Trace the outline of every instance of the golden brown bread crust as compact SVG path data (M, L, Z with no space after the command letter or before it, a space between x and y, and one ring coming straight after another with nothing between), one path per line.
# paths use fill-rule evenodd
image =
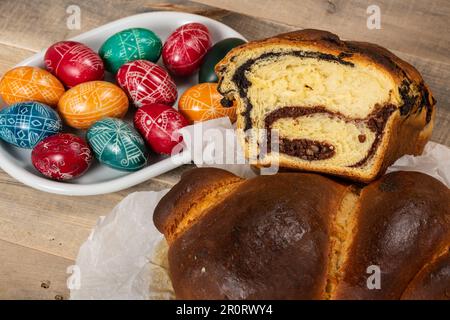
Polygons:
M306 29L283 34L263 40L253 41L235 48L228 53L225 58L216 65L215 69L219 79L218 90L226 97L231 100L238 100L238 113L237 128L245 130L249 129L248 119L250 115L249 107L239 101L245 94L246 80L234 73L238 83L235 89L230 89L229 83L234 81L228 70L237 70L243 66L235 63L236 57L243 53L268 46L283 45L328 55L333 59L344 62L370 65L383 70L393 78L397 86L402 102L398 109L394 112L386 125L383 135L388 137L378 147L373 157L374 161L372 169L368 174L357 171L353 168L318 168L313 162L305 163L299 163L291 159L282 159L279 164L282 167L287 167L300 170L316 171L335 175L366 183L370 182L383 174L388 166L395 162L401 156L407 154L417 155L421 154L426 143L431 136L435 114L435 100L420 74L413 66L401 59L385 48L372 43L351 41L343 41L335 34L325 31L310 29ZM268 157L256 165L263 166L272 160ZM240 136L241 144L246 145L243 132ZM244 147L247 157L249 156L248 149Z
M289 45L301 43L303 45L309 46L312 50L328 53L341 58L345 61L361 60L361 61L373 63L391 73L395 76L399 85L406 77L413 82L419 83L423 82L422 76L413 66L401 59L385 48L375 44L366 42L348 41L341 40L337 35L327 31L312 29L304 29L278 35L261 40L255 40L232 49L223 60L218 63L215 68L216 73L220 76L223 72L223 68L227 68L234 56L238 55L241 51L264 46L266 44L284 44Z
M223 187L243 180L224 170L217 170L213 168L204 168L198 171L194 170L189 170L182 175L180 182L175 185L171 190L155 208L155 212L153 217L156 228L165 235L169 243L177 232L177 228L192 208L200 201L204 201L206 196L211 193L218 190Z
M323 296L326 284L326 262L329 251L330 215L337 208L346 188L330 179L309 174L278 174L275 180L272 176L261 176L241 183L235 193L225 201L220 202L172 243L169 252L170 275L178 298L185 299L317 299ZM286 186L291 186L290 192L286 191Z
M356 231L353 238L346 262L342 267L343 276L334 298L341 299L400 299L408 284L423 267L444 250L448 250L450 243L450 192L444 185L432 177L416 172L393 172L362 189L360 200L360 211L357 216ZM368 290L367 285L367 267L372 265L380 267L381 273L381 290Z
M441 283L450 283L448 256L450 244L450 190L433 178L417 172L393 172L366 187L357 195L351 186L317 174L299 173L281 173L271 176L261 176L248 180L241 180L221 169L193 169L183 177L182 181L162 199L154 215L158 228L170 240L169 255L170 274L177 297L183 299L414 299L430 297L446 298L449 287ZM173 217L183 215L185 208L178 202L189 202L196 190L211 190L209 186L217 186L222 179L225 184L236 186L232 190L222 193L219 197L195 198L197 205L186 214L196 217L177 232ZM381 270L381 290L367 290L367 268L376 264ZM343 212L343 199L351 193L357 200L358 206L346 208L353 213ZM338 247L335 229L355 227L340 233L345 246ZM329 261L342 261L336 273L330 271ZM206 206L198 205L208 201Z
M436 258L437 259L428 264L419 272L402 295L402 299L411 300L450 300L450 281L449 277L450 273L450 251L448 250L442 255Z

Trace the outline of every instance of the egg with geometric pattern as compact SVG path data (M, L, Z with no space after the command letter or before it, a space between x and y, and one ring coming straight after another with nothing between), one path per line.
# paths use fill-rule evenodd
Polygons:
M182 140L181 136L178 132L178 130L188 125L188 121L176 110L172 107L160 104L151 104L142 106L135 114L134 119L134 126L139 131L153 151L162 154L168 155L172 153Z
M192 123L199 121L204 121L222 117L228 117L233 124L237 119L236 108L236 102L225 99L217 90L217 83L202 83L193 86L185 91L180 98L178 105L178 110Z
M146 104L159 103L169 105L173 105L177 98L177 88L175 82L164 68L152 62L143 60L137 60L124 64L119 70L116 76L116 80L120 87L126 92L130 99L136 107L140 107Z
M103 81L90 81L79 84L67 91L61 98L58 104L58 110L65 123L73 128L82 129L87 129L97 121L107 117L121 118L124 117L128 109L129 102L125 92L117 86L109 82Z
M37 170L45 176L55 180L68 180L76 178L84 174L88 169L92 161L92 153L85 140L73 134L65 133L60 133L48 137L44 139L34 147L31 156L32 163Z
M55 134L62 130L62 122L57 112L50 107L42 103L36 102L20 102L0 110L0 138L5 141L20 148L32 148L45 138Z
M104 64L98 54L84 44L73 41L61 41L54 44L48 48L45 54L44 60L47 70L56 76L69 88L88 81L102 80L104 76Z
M40 68L31 66L19 66L6 72L0 82L0 94L6 104L11 104L19 102L34 101L40 102L48 105L52 107L56 106L59 100L65 91L63 84L53 75L49 72Z
M167 39L164 44L162 51L162 57L164 64L171 73L178 76L188 76L197 71L201 64L204 57L212 45L211 35L208 29L204 24L198 23L187 23L176 29Z
M93 152L95 157L99 162L112 168L123 171L135 171L141 169L147 164L148 154L144 140L134 128L122 120L114 118L105 118L95 123L87 132L86 138Z
M100 48L99 53L104 62L106 70L114 74L115 74L122 65L128 62L141 59L156 62L160 58L162 47L162 43L159 37L151 30L143 28L130 28L116 33L107 39Z

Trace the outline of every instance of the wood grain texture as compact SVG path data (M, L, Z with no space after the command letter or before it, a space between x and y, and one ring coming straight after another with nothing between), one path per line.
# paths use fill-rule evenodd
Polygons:
M66 274L67 267L75 262L60 257L44 253L15 244L0 240L0 259L1 263L0 272L0 299L68 299L69 293L66 284L66 279L70 275Z
M436 0L428 2L410 1L395 3L387 0L379 1L382 12L382 30L369 31L365 26L367 1L339 1L253 0L200 0L195 3L187 1L137 0L124 1L118 0L103 1L97 0L0 0L0 75L16 63L57 41L69 38L111 21L131 15L156 10L174 10L195 13L214 18L237 30L250 40L267 37L300 28L311 27L331 30L345 38L375 42L387 47L419 69L432 89L439 104L436 127L433 134L433 140L450 145L450 64L448 52L450 48L447 20L450 16L448 1ZM79 247L85 240L99 216L107 214L121 199L133 191L148 190L159 190L170 187L177 182L182 172L193 166L183 166L132 188L111 194L92 197L66 197L41 192L27 187L0 171L0 262L0 298L51 299L68 296L66 285L66 268L74 262ZM76 3L81 9L81 30L72 31L66 27L66 7ZM41 287L42 282L50 280L50 288Z
M41 50L58 41L72 37L112 21L135 14L158 10L174 10L203 14L215 17L220 17L223 10L212 9L205 11L204 6L197 4L192 4L185 1L170 1L170 3L160 3L163 1L147 0L130 0L125 2L121 0L100 1L80 0L59 0L55 1L49 0L38 1L30 0L1 0L0 5L0 27L1 32L0 42L12 46L37 51ZM69 5L75 4L81 8L81 30L69 30L66 25L67 15L66 10Z
M7 71L14 65L15 65L26 58L34 54L35 52L30 50L21 48L13 47L0 43L0 75L3 75Z
M450 56L448 52L450 41L448 18L450 14L450 2L446 0L412 1L373 0L304 0L300 1L282 0L273 1L269 0L195 0L198 2L272 21L279 22L299 28L313 28L329 30L340 35L343 39L348 39L378 43L391 49L450 63ZM371 5L378 5L381 13L381 29L371 30L367 28L367 8Z
M100 215L106 215L124 197L133 191L150 190L158 191L172 186L168 183L151 180L129 189L107 195L80 197L61 196L34 190L14 180L3 173L0 177L0 184L4 187L1 196L0 219L0 239L66 258L75 259L80 245L86 240L92 227Z

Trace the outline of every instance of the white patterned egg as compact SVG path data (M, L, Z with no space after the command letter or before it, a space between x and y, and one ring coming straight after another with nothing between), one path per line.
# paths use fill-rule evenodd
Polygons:
M101 163L115 169L125 171L135 171L140 169L146 165L148 155L144 141L135 129L122 120L114 118L106 118L95 123L87 132L87 140L97 160Z
M0 138L9 143L21 148L32 148L45 138L55 134L62 130L62 122L57 112L50 107L42 103L36 102L20 102L3 109L0 112Z
M141 59L156 62L160 58L162 47L162 43L160 39L153 31L143 28L130 28L116 33L106 40L99 50L99 55L104 61L106 70L114 74L115 74L122 65L128 62Z

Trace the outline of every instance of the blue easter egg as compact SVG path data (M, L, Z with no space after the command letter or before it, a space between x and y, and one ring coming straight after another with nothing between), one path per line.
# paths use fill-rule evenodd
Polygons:
M0 138L9 143L22 148L32 148L45 138L55 134L62 130L62 122L57 112L50 107L42 103L29 101L31 102L22 102L11 105L5 108L0 111Z
M95 156L99 162L112 168L124 171L135 171L145 166L147 162L147 152L144 140L137 132L134 128L122 120L114 118L106 118L95 123L87 132L86 138L93 151Z

